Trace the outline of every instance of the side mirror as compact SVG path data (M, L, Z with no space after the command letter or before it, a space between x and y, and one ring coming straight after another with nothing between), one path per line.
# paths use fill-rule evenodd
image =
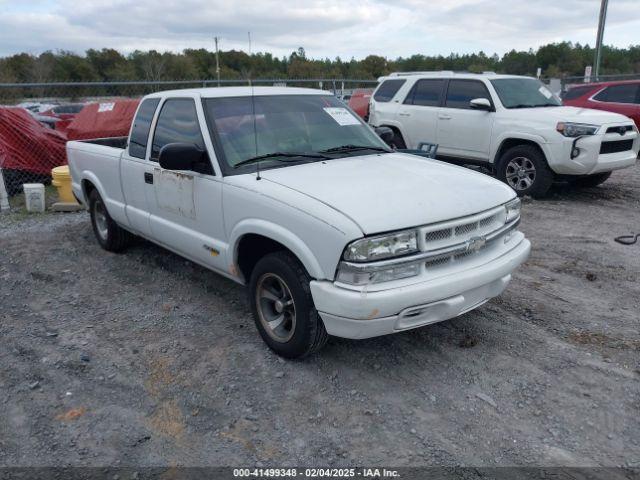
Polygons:
M477 99L472 99L470 102L470 106L472 109L489 111L493 111L493 108L490 101L486 98L475 98Z
M163 169L174 170L202 171L203 164L207 164L207 155L206 151L199 149L195 144L181 143L171 143L164 146L160 151L158 159L160 165Z
M392 129L388 127L375 127L375 132L385 143L389 143L394 137L394 133Z

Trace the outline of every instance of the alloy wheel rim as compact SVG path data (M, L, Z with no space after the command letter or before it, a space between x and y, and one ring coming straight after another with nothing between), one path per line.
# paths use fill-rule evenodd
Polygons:
M108 225L106 213L106 210L103 203L100 201L96 201L94 205L94 216L96 228L99 236L104 240L106 240L108 236Z
M516 157L509 161L506 168L506 179L508 184L515 190L522 191L532 186L536 177L536 169L534 163L528 157Z
M264 329L271 338L280 343L285 343L291 339L295 331L296 323L296 315L295 304L289 288L281 277L272 273L265 273L258 279L255 298L259 319Z

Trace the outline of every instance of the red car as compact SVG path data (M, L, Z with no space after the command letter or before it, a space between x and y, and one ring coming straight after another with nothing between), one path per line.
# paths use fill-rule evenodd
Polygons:
M373 89L356 89L351 96L348 103L349 107L356 113L366 121L368 121L369 111L369 103L371 96L373 92Z
M563 98L564 105L571 106L603 110L625 115L633 119L637 127L640 129L640 80L634 80L630 81L616 81L586 84L573 86L566 92Z

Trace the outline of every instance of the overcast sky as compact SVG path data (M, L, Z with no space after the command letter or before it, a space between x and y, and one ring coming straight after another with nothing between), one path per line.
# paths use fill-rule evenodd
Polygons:
M418 53L428 55L484 51L488 54L502 54L511 49L526 49L548 43L566 40L594 45L600 0L245 0L0 0L0 56L21 52L37 54L47 50L64 49L82 53L89 48L111 47L126 53L139 49L180 51L185 48L213 48L213 35L221 37L221 49L248 49L247 32L251 31L254 52L267 51L279 56L287 55L302 45L311 58L337 57L360 59L371 53L393 58ZM604 43L623 47L640 43L640 0L610 0Z

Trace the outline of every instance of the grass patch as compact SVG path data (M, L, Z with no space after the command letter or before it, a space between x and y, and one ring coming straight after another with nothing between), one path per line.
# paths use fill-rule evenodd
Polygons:
M45 188L45 211L42 213L32 213L27 211L25 203L25 197L24 193L20 193L9 198L10 211L3 213L5 215L13 220L22 220L31 217L43 216L51 213L50 207L59 200L57 190L53 185L47 185Z

